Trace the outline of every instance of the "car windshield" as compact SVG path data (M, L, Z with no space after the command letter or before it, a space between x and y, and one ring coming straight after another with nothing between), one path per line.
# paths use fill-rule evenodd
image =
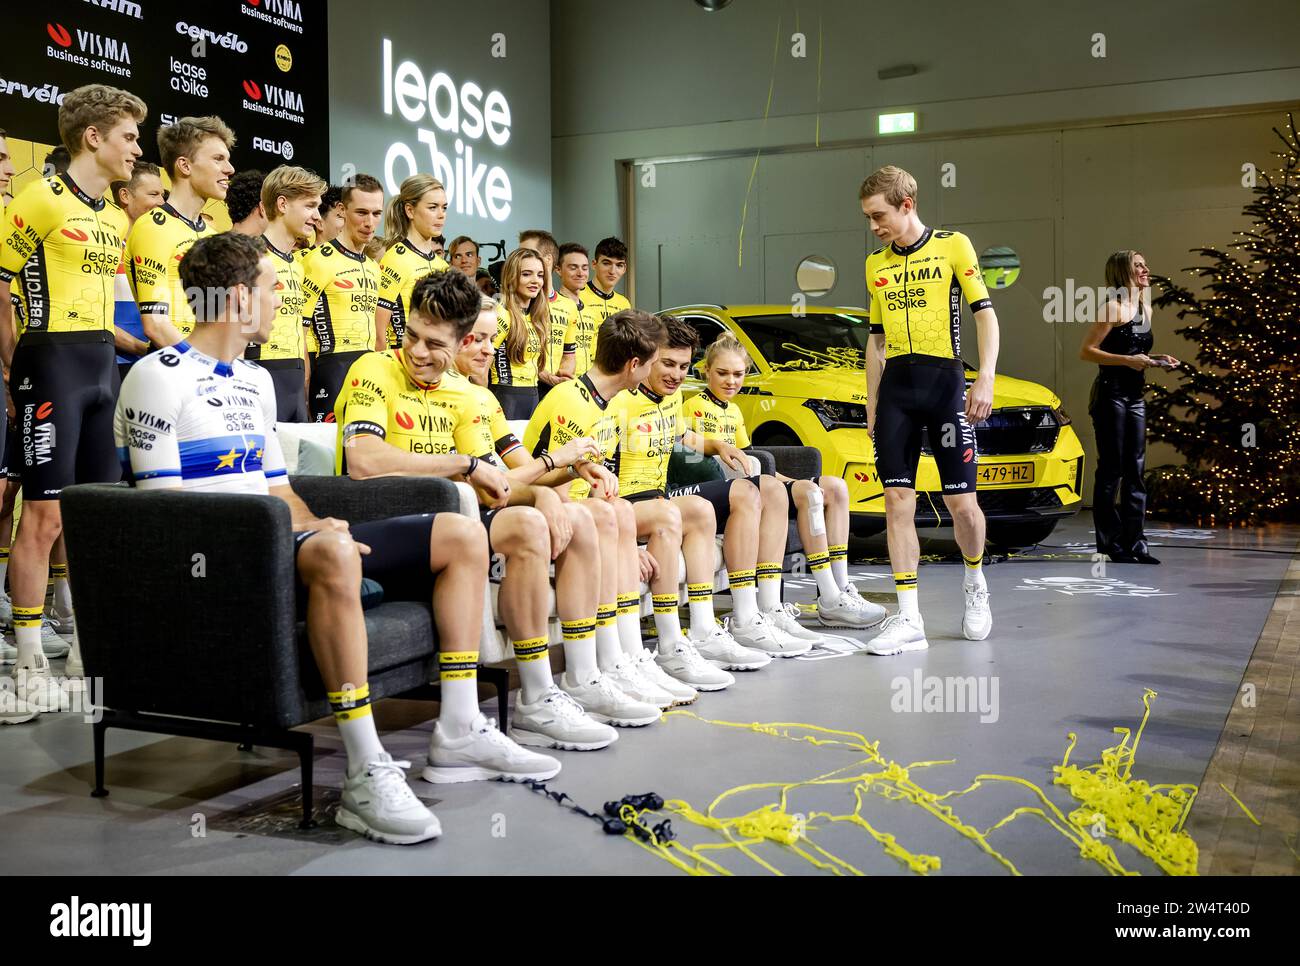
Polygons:
M865 369L865 350L869 334L869 317L864 314L843 312L833 314L811 313L801 317L789 312L777 315L747 316L736 320L773 370L799 370L832 368Z

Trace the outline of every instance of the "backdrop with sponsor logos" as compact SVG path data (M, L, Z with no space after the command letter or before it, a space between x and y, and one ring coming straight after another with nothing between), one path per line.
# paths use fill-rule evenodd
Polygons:
M449 211L444 231L448 239L465 233L482 242L505 240L510 250L520 229L551 225L550 20L548 5L524 0L481 0L469 5L432 6L425 0L383 0L382 4L358 4L349 0L330 0L330 180L337 184L350 173L363 172L378 177L389 194L412 172L431 172L448 187Z
M46 0L39 4L20 4L4 15L5 29L0 45L0 126L17 139L44 144L57 143L57 108L68 91L87 83L106 83L140 95L150 109L141 137L145 160L158 161L156 133L159 126L181 116L217 114L236 131L235 167L268 170L288 159L324 172L328 166L329 130L326 3L322 0L213 0L199 5L162 0Z

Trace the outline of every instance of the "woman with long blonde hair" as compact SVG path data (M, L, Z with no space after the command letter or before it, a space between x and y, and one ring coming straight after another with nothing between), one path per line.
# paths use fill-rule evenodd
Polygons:
M376 318L377 338L376 351L386 347L397 348L402 344L411 291L419 279L435 271L448 271L449 264L435 253L434 238L440 234L446 219L448 204L446 192L440 181L428 174L416 174L405 179L385 210L383 243L386 250L380 259L380 290Z
M510 254L502 270L502 300L498 310L498 330L493 342L495 351L490 377L490 388L500 402L507 420L528 419L537 405L539 370L542 348L548 338L550 322L545 279L545 265L538 253L530 249L519 248Z

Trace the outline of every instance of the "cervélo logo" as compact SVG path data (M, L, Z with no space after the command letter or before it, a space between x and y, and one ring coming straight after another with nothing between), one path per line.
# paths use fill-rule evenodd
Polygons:
M17 95L28 100L35 100L41 103L51 103L57 105L61 105L66 95L57 85L49 83L37 85L30 85L17 81L0 79L0 92L10 95Z
M176 32L189 37L195 41L199 41L239 53L247 53L249 48L247 42L240 39L239 35L231 30L219 34L210 29L190 24L184 21L178 21L176 25Z

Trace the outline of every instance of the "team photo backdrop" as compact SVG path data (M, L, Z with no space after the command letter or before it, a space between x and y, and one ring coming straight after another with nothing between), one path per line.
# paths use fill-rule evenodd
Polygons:
M266 171L289 160L324 173L328 170L329 134L326 3L322 0L225 0L200 4L152 0L48 0L39 4L15 4L6 11L4 36L0 46L0 124L14 140L43 146L58 143L57 106L68 92L87 83L103 83L127 89L144 99L150 111L141 136L144 160L158 162L156 129L184 115L219 115L235 130L238 139L232 156L236 169L258 168ZM24 155L38 151L21 144ZM25 177L15 183L14 190L21 190Z

